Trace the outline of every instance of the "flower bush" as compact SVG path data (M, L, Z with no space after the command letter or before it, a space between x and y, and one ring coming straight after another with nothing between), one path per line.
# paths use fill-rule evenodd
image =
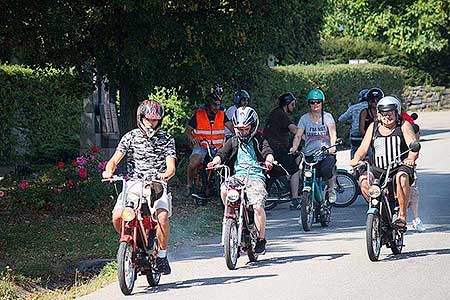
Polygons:
M98 147L93 147L88 151L73 159L71 163L66 163L60 160L57 164L46 169L34 179L21 179L14 190L14 198L13 202L15 206L26 207L35 210L44 210L49 211L59 209L66 211L80 211L94 208L104 204L109 198L110 192L107 185L101 182L101 174L105 168L107 163Z

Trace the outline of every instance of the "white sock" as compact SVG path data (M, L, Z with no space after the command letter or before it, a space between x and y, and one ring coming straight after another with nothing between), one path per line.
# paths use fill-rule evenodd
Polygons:
M161 258L165 258L167 254L167 249L164 250L160 249L159 248L157 255L157 256Z

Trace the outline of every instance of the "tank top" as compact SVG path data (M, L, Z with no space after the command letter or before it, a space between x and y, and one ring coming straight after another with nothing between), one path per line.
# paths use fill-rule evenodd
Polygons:
M390 162L396 157L400 154L408 150L408 146L407 146L400 126L396 126L394 130L390 134L386 136L381 135L379 131L380 123L374 123L374 132L372 140L372 146L374 150L374 162L375 166L381 169L386 170ZM409 155L406 153L401 156L401 162ZM392 167L398 166L397 164Z
M365 120L364 129L367 131L368 128L371 123L374 122L375 118L371 115L370 111L368 108L364 110L367 112Z

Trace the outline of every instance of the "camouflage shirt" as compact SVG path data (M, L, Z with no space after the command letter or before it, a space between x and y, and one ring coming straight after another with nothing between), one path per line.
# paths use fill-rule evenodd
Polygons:
M120 152L127 155L127 171L129 177L138 178L150 176L150 177L166 171L166 158L171 157L176 158L175 139L169 134L160 130L150 139L146 138L139 129L133 129L123 136L118 145L116 151Z

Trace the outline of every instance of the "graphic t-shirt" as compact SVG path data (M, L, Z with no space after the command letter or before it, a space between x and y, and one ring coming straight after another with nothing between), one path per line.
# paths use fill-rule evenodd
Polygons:
M234 165L235 175L240 176L246 176L249 166L245 164L258 165L258 162L253 144L251 141L248 145L243 143L238 146L237 158ZM250 168L249 174L249 178L256 179L260 179L265 180L265 176L262 169L258 168Z
M150 176L150 177L166 171L166 158L171 157L176 158L175 143L175 139L169 134L161 130L160 130L150 139L146 138L139 129L133 129L123 136L118 145L116 151L127 155L127 168L128 176L132 178L140 178Z
M305 145L304 149L306 156L311 155L320 150L324 146L330 147L331 143L328 128L328 124L335 124L333 117L330 113L324 112L323 117L324 121L322 125L322 119L319 119L318 122L313 122L310 117L309 113L304 114L300 119L298 123L297 128L304 129L304 133Z

